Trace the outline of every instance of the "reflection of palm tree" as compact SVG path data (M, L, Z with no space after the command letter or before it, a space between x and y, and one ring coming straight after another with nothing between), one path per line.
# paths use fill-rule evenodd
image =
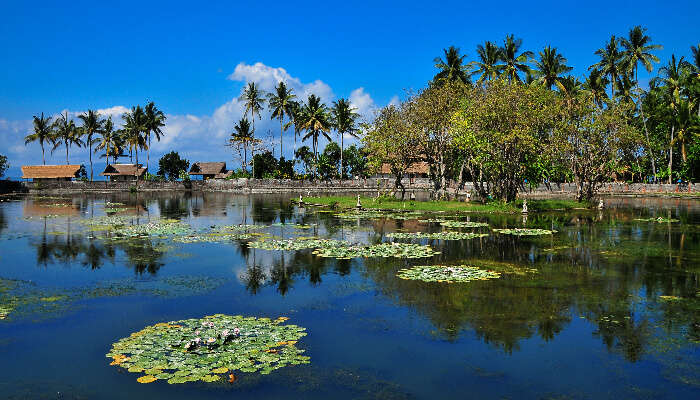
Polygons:
M266 277L263 271L259 266L254 265L249 267L243 277L247 291L248 291L252 294L256 294L260 289L265 281Z

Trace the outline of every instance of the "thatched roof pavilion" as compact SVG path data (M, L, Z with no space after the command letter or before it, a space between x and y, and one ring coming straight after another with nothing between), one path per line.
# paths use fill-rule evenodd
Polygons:
M141 177L145 174L146 170L141 164L109 164L101 174L101 175L110 177L110 180L115 181L128 181L135 180Z
M30 166L22 166L21 168L23 176L21 177L24 179L31 179L35 181L69 181L76 177L77 179L81 166L79 165L32 165Z
M198 175L202 176L202 179L224 179L232 173L226 169L226 162L194 162L188 174L194 176Z

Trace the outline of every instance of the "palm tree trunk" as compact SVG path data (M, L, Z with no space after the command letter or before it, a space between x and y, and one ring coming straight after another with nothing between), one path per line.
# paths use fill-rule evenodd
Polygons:
M41 143L42 155L42 164L45 165L45 153L43 143Z
M668 184L672 184L672 169L673 149L673 142L675 126L673 124L672 126L671 135L671 139L669 149L669 160L668 167L669 171Z
M280 157L280 161L283 155L283 122L281 116L280 118Z
M148 136L148 140L147 157L147 165L146 167L147 171L148 171L150 159L150 151L151 141L150 132L149 132Z
M90 137L88 137L89 147L89 153L90 171L91 171L90 178L91 183L93 180L93 170L92 155L91 142Z
M69 163L68 150L68 142L65 143L66 153L66 165L70 164Z
M343 134L344 133L340 132L341 144L340 163L340 178L341 184L343 179L343 174L344 170L343 169Z
M253 126L252 135L252 139L253 139L251 147L251 151L252 169L252 178L255 179L255 174L254 176L255 168L254 152L255 142L255 131L254 114L251 109L252 128Z

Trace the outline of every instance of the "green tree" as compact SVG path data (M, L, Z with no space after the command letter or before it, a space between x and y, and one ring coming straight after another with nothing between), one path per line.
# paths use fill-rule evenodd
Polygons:
M344 176L343 158L344 140L344 135L347 134L357 138L357 132L356 121L359 116L348 100L341 98L333 103L332 114L332 122L333 126L340 136L340 166L341 180Z
M104 121L100 117L98 112L90 110L78 116L78 117L82 122L82 128L86 138L86 142L89 148L90 176L90 181L93 181L92 146L94 142L94 135L99 134L103 127Z
M248 148L253 146L254 140L253 131L250 123L247 118L243 117L234 127L234 130L231 134L229 140L229 146L236 148L240 153L242 149L242 158L241 156L243 170L247 172L247 160Z
M260 114L264 107L265 99L265 93L257 86L255 82L249 82L239 99L244 102L244 113L250 112L252 124L252 129L251 131L253 139L255 136L255 118L256 114L260 119ZM255 160L253 155L253 165L252 167L254 175L255 167ZM251 154L254 155L254 146L251 146Z
M156 140L160 141L161 137L163 136L163 132L161 128L165 126L166 115L155 106L154 102L149 102L144 109L145 116L144 117L144 130L147 147L147 159L146 170L148 171L150 159L151 136L155 134Z
M305 174L309 175L314 166L314 154L308 146L303 146L296 150L295 151L295 158L304 165Z
M670 137L668 144L669 153L668 160L668 183L672 183L673 159L673 146L677 141L675 138L675 133L677 118L678 107L681 101L683 67L684 61L683 56L676 62L675 54L671 54L671 58L667 64L659 69L660 77L652 79L654 83L662 83L665 96L668 102L668 108L671 122Z
M286 87L288 86L281 80L276 87L274 93L268 93L268 105L271 112L271 119L278 119L280 123L280 157L283 157L283 134L287 128L283 124L285 117L289 118L291 121L294 111L295 95L291 89Z
M329 141L333 141L328 133L330 132L332 126L330 117L327 106L323 104L318 96L311 94L308 98L301 111L300 120L300 128L308 133L301 139L304 141L310 138L312 141L315 163L314 164L314 177L316 177L318 158L318 138L322 135Z
M328 180L339 177L338 172L339 164L342 153L340 148L336 142L329 142L324 149L319 158L319 163L318 168L321 179Z
M514 85L499 79L484 87L478 87L467 92L464 101L459 102L458 110L454 118L453 134L455 144L465 156L465 167L473 181L476 191L484 198L493 197L507 201L514 201L526 178L530 181L535 178L527 175L531 170L530 165L536 163L553 149L547 133L551 131L557 116L556 95L542 86Z
M3 155L0 155L0 178L2 178L9 167L10 166L7 160L7 157Z
M464 62L466 55L460 55L460 49L453 46L448 47L450 48L443 49L444 59L437 57L434 60L435 66L439 71L433 79L433 83L440 84L449 81L449 82L458 81L465 84L469 81L468 69Z
M123 144L119 132L114 130L114 126L111 117L104 121L103 128L99 131L100 136L97 140L97 146L95 147L95 151L104 151L104 153L100 156L106 158L108 164L110 161L111 156L115 164L118 157L122 155L123 149Z
M68 118L68 113L66 112L60 115L54 123L53 144L52 152L62 145L65 146L66 154L66 164L69 164L69 160L68 156L69 152L69 147L73 145L80 147L84 144L81 138L82 134L75 124L73 120Z
M558 53L556 47L546 46L539 54L539 60L535 60L536 73L537 79L535 80L538 84L542 84L550 90L554 84L561 89L561 83L562 75L572 70L573 68L566 65L567 60L562 54Z
M177 179L183 172L187 172L190 165L189 161L180 157L179 153L172 151L162 156L159 161L159 166L158 175L163 176L172 181Z
M136 163L138 166L138 150L148 148L144 135L146 128L146 117L143 108L138 105L132 107L130 111L121 116L124 121L123 133L124 141L128 145L130 152L135 151Z
M678 127L674 141L674 143L680 143L681 147L681 154L683 163L686 163L688 158L687 155L686 147L692 137L700 135L700 119L695 115L690 102L683 100L678 104L674 126Z
M45 165L45 156L44 143L52 141L53 129L52 117L45 117L43 111L39 117L33 115L33 133L26 136L25 139L25 146L30 143L37 141L40 143L42 154L42 164Z
M597 63L589 67L589 71L595 69L600 71L602 74L611 77L608 81L611 85L611 90L610 99L614 98L614 92L617 86L619 77L623 70L621 63L623 55L620 51L618 46L619 40L613 35L605 46L595 51L595 54L600 57L600 61Z
M477 84L482 84L485 80L489 81L497 78L500 72L501 66L497 65L501 58L499 47L492 42L486 41L483 45L479 44L477 47L477 51L478 61L473 61L468 65L473 69L469 76L479 75L477 82Z
M278 161L270 151L264 151L253 156L256 167L254 173L254 179L266 179L275 177L279 166Z
M520 73L527 73L531 70L527 64L529 59L533 57L533 53L529 51L526 51L519 53L522 46L522 38L515 39L513 34L506 36L503 45L499 50L501 64L499 67L501 74L505 75L509 82L521 82Z
M598 69L594 69L590 71L589 75L583 84L583 90L587 92L599 106L602 106L605 102L607 98L606 89L608 81L604 74Z

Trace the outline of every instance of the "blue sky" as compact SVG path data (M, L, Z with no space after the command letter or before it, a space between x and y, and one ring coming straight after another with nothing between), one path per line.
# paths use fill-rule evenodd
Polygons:
M31 116L43 112L54 115L66 109L76 114L89 108L105 110L118 118L122 108L152 100L168 115L167 141L153 147L153 158L172 148L179 151L191 160L220 159L232 162L229 150L221 145L241 113L237 98L245 81L260 80L272 86L277 79L291 80L299 92L316 92L329 102L340 97L348 97L368 116L372 108L383 106L409 88L420 89L434 74L432 59L445 47L455 44L472 59L477 44L489 39L500 43L508 32L524 39L524 48L536 52L549 43L560 50L580 77L596 59L593 53L612 35L625 35L634 24L646 27L654 42L665 46L658 54L664 64L672 53L689 56L689 45L700 43L700 2L684 1L669 3L640 1L599 3L549 2L345 2L337 5L331 2L94 2L73 1L69 2L6 2L0 15L0 47L4 53L0 69L0 153L8 156L12 165L41 162L38 145L24 146L22 139L31 128ZM278 134L276 124L259 122L258 134ZM71 151L71 162L86 162L86 152ZM46 163L65 163L58 150ZM294 144L291 136L284 144L290 151ZM642 72L641 81L649 80Z

